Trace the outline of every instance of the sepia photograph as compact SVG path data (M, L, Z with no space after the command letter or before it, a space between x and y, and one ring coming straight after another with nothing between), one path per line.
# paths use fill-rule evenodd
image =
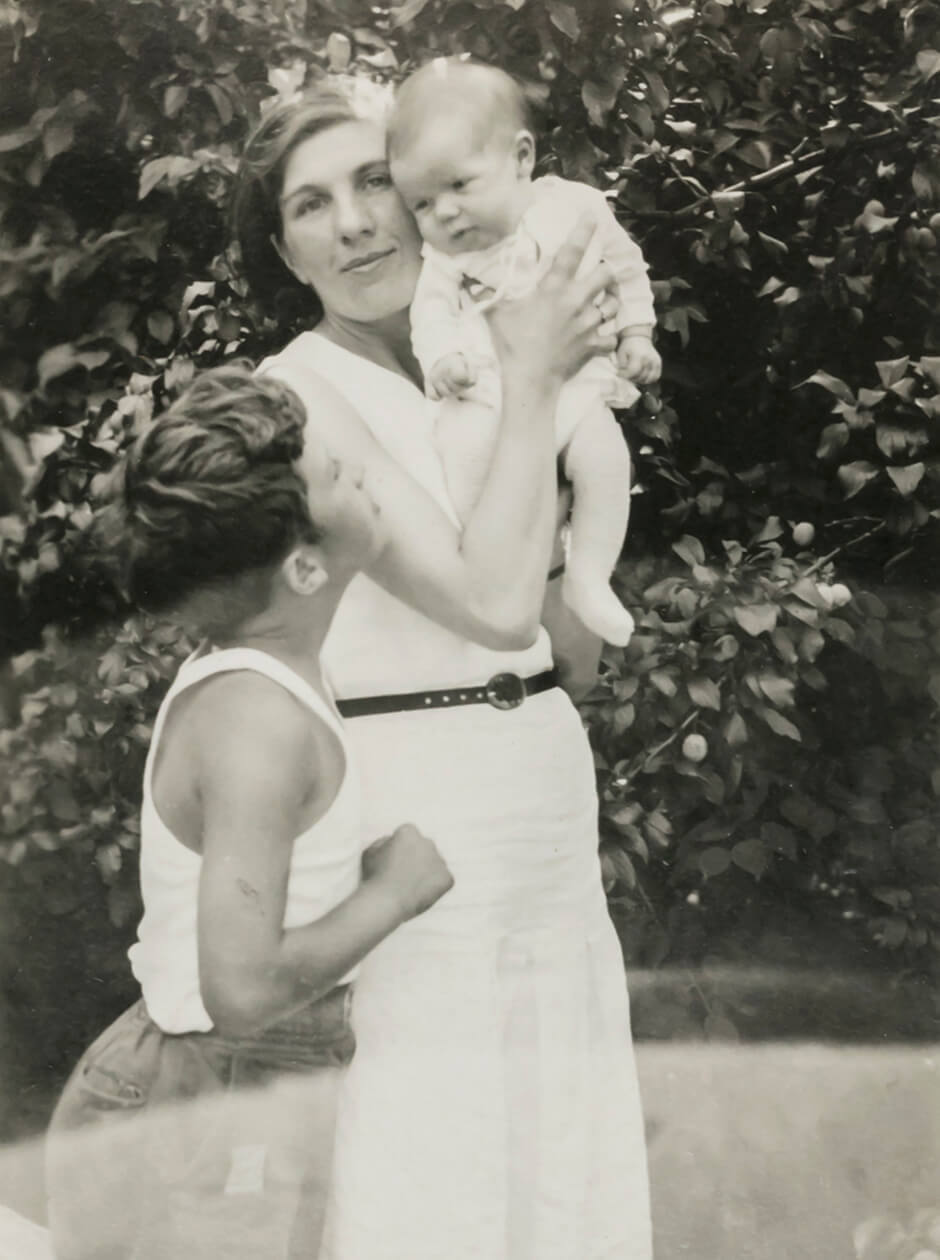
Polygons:
M940 1260L940 0L0 0L0 1260Z

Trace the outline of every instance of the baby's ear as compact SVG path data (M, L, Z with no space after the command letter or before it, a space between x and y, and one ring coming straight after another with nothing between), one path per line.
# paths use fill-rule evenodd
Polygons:
M514 148L518 171L521 177L526 178L531 177L535 163L535 142L532 133L527 130L519 130L514 139Z

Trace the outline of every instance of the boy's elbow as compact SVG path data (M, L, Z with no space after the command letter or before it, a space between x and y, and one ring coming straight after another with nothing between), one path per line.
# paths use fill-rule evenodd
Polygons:
M232 990L219 986L203 986L202 998L203 1004L215 1030L223 1036L237 1038L249 1036L256 1032L268 1022L271 1014L266 994L250 984L243 984Z

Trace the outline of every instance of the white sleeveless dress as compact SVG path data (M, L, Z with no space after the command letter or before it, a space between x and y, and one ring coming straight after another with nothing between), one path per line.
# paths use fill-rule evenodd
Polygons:
M632 1051L626 985L619 945L607 912L598 863L597 805L592 757L578 714L561 689L530 697L516 710L498 711L487 704L348 719L345 730L361 766L366 842L409 820L435 839L455 877L455 886L434 908L394 933L361 963L352 1009L358 1048L342 1091L331 1202L321 1260L650 1260L651 1244L643 1123ZM552 663L546 633L527 652L492 652L449 633L360 576L349 586L324 649L324 661L339 698L484 682L496 672L537 673ZM318 374L346 396L388 451L452 514L433 443L433 407L410 382L306 332L261 367L295 387L315 415Z

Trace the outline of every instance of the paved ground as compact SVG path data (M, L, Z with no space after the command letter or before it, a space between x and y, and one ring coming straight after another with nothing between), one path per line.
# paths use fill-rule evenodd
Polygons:
M908 1048L844 1047L799 1043L750 1045L645 1043L637 1051L647 1119L658 1260L854 1260L852 1230L863 1218L886 1212L907 1218L918 1208L940 1204L940 1045ZM0 1149L0 1202L35 1220L43 1219L39 1142ZM0 1213L0 1260L32 1260L27 1238L20 1249L4 1249L3 1221Z

